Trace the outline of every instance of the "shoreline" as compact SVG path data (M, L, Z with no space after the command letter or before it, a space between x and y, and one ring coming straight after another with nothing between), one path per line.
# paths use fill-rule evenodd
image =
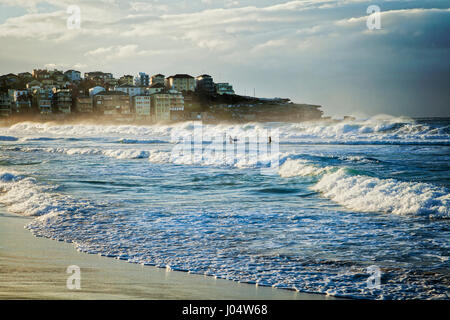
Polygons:
M226 299L237 300L331 300L336 298L320 294L310 294L267 287L259 287L251 284L239 283L227 280L175 271L168 271L156 267L140 265L105 257L78 252L72 244L34 236L31 232L23 228L31 218L8 213L1 207L0 212L0 300L7 299L79 299L83 300L98 299L117 299L138 300L142 299L159 300L222 300ZM80 267L81 273L81 290L69 290L66 286L67 278L71 275L66 273L66 268L71 265L76 265Z

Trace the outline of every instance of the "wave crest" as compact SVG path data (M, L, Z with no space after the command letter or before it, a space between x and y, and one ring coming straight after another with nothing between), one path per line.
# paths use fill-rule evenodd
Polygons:
M289 159L279 168L279 174L283 177L306 176L317 176L318 180L312 189L320 192L326 197L350 209L360 212L383 212L401 215L427 215L433 218L450 218L450 195L445 188L425 183L400 181L393 179L382 179L357 173L348 168L326 167L317 167L303 160L295 160Z

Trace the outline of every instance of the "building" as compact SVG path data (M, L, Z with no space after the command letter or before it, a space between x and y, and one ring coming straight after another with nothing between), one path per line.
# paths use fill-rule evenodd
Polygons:
M161 121L180 120L182 116L184 109L184 99L182 94L174 90L167 91L161 92L151 95L151 112L153 117L155 121Z
M11 89L7 91L11 102L11 112L20 113L26 113L31 111L31 101L30 97L29 92L28 90L17 90Z
M84 78L87 80L90 80L95 82L99 85L103 84L109 79L113 79L113 75L110 73L106 73L99 71L95 71L93 72L88 72L84 74Z
M64 86L64 83L61 83L56 81L52 79L45 79L41 81L41 88L51 91L56 88L57 89L58 89Z
M139 72L135 79L135 85L138 86L149 86L150 84L150 79L149 75L143 72Z
M72 102L72 91L69 89L54 89L53 92L53 102L54 110L57 110L58 112L67 114L71 112Z
M176 74L176 75L168 77L165 84L167 89L173 89L182 92L191 91L195 91L196 85L196 80L192 76L185 74Z
M156 74L151 77L150 85L152 85L152 86L158 83L164 85L165 87L165 76L162 74Z
M3 117L7 117L11 115L11 101L9 95L6 93L0 92L0 116Z
M49 79L50 77L50 73L45 69L33 69L32 74L33 78L38 79L36 80L42 81L44 79Z
M18 76L14 74L10 73L5 75L0 76L0 86L7 86L17 84L20 80Z
M135 96L132 98L133 102L134 111L136 115L136 118L150 118L151 114L151 97L147 95L137 95L139 96Z
M23 73L18 73L17 76L21 79L28 81L31 81L33 77L31 73L27 72L21 72Z
M99 92L106 91L104 87L98 86L94 87L89 89L89 96L93 96L99 93Z
M36 89L33 94L33 98L34 102L38 109L41 114L47 114L52 113L52 92L48 90L40 88L41 89Z
M160 92L160 93L153 94L151 97L151 107L152 115L155 121L170 121L170 96L169 94L164 92Z
M152 94L160 92L165 90L165 85L160 83L156 83L146 88L146 90L147 94L151 95Z
M81 81L81 72L74 70L70 69L72 70L67 70L64 74L69 80L71 82L77 82Z
M79 113L92 113L93 111L93 98L90 96L77 96L75 99L75 110Z
M61 71L56 69L52 70L48 70L48 74L49 72L50 77L54 77L56 75L63 75L65 74Z
M174 121L178 121L183 119L184 115L184 99L183 95L179 92L174 90L169 90L170 106L170 120Z
M131 85L123 85L119 86L116 86L115 89L116 91L120 91L125 93L131 97L138 95L143 95L145 92L145 88Z
M27 92L27 94L25 94L16 96L13 102L14 104L14 108L17 113L22 113L20 114L32 112L31 111L31 99Z
M94 111L100 114L112 116L116 115L126 116L130 116L131 114L130 97L123 92L119 91L104 91L99 93L94 96Z
M64 82L64 73L60 71L56 70L52 71L50 71L50 77L59 84L63 84Z
M197 77L196 78L196 90L199 92L207 94L212 95L216 93L215 86L213 79L210 75L204 74Z
M112 78L107 78L109 79L105 79L103 83L104 83L105 87L109 88L113 88L119 85L119 83L118 79Z
M133 85L133 83L134 79L132 75L123 75L123 76L119 78L118 84L121 85Z
M216 88L216 92L221 95L226 94L232 95L235 94L235 93L232 86L228 83L217 83L215 84Z
M31 93L36 89L40 89L42 85L42 83L36 80L32 80L26 84L26 87L29 93Z

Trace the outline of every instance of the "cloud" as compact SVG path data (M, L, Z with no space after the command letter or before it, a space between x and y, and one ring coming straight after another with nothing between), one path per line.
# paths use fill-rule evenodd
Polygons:
M66 13L61 11L57 11L50 13L33 13L22 16L7 19L6 22L0 25L0 37L29 38L33 38L41 40L59 39L66 38L71 35L67 32L66 23Z
M133 13L133 11L141 13L144 12L150 13L154 14L155 12L159 13L164 12L168 12L169 10L169 6L165 4L162 4L157 1L153 1L155 2L131 2L130 5L130 9Z
M128 59L133 58L137 56L141 56L146 55L151 53L151 51L145 50L139 50L138 45L134 44L130 44L126 45L122 45L106 47L102 47L86 52L85 55L86 57L90 57L107 60Z
M155 0L143 1L107 0L101 1L79 0L18 1L0 0L6 6L24 6L29 11L22 16L7 18L0 26L0 39L5 45L0 53L0 69L7 73L25 65L48 64L78 66L86 71L105 68L118 74L140 71L170 73L208 73L217 76L220 80L233 82L237 91L242 93L255 87L266 96L286 96L298 101L325 104L328 111L357 109L363 105L367 112L388 112L383 108L405 105L404 110L422 110L419 106L427 98L437 110L448 107L448 82L441 82L449 72L450 15L448 6L437 0L417 1L380 1L382 30L369 31L366 26L367 8L373 1L355 0L319 0L315 1L285 0L211 0L205 1ZM68 5L78 5L81 10L81 30L67 30L66 25ZM411 101L408 95L419 95ZM389 102L387 93L392 88Z

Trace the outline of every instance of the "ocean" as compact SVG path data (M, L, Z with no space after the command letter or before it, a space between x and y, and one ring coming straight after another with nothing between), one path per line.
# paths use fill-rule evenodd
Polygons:
M204 275L261 286L361 299L448 299L450 295L450 219L450 118L413 119L400 117L379 116L367 119L343 122L219 124L203 124L196 122L146 126L124 125L36 123L24 122L0 129L0 203L13 213L33 217L26 226L34 235L72 243L79 251L141 264Z

